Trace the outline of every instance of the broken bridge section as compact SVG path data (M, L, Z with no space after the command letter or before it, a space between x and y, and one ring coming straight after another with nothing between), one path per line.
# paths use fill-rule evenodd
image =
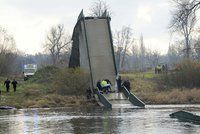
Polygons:
M79 16L76 24L74 28L72 39L73 40L71 56L70 57L69 67L72 68L79 67L88 73L90 77L90 89L96 89L96 83L100 80L107 79L111 81L112 85L112 90L116 90L117 86L116 81L117 72L114 54L113 42L111 33L110 22L110 17L84 17L83 10ZM97 92L95 95L98 103L108 108L119 106L126 106L133 105L141 107L145 107L145 104L135 96L127 90L122 90L124 91L120 93L116 92L108 94L108 95ZM85 90L87 89L82 89Z
M83 69L90 74L91 88L92 89L96 88L96 84L98 80L107 79L109 79L114 86L115 84L115 80L117 73L114 55L114 51L112 42L112 38L110 24L110 20L112 20L108 17L100 17L96 18L92 17L84 17L84 16L82 11L75 26L72 39L73 41L72 52L70 58L69 67L79 67Z

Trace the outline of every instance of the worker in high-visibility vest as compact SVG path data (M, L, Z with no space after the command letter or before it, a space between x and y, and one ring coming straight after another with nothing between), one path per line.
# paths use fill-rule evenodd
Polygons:
M104 79L103 81L102 79L101 84L102 89L105 89L106 93L108 92L111 87L110 83L109 85Z
M160 74L162 69L161 65L157 65L156 68L158 74Z

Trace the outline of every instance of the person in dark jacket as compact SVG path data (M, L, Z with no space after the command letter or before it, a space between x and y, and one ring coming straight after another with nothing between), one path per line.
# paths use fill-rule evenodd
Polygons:
M126 87L126 88L130 93L130 81L129 80L125 80L122 85Z
M117 82L118 92L121 92L121 85L122 79L121 81L121 76L118 75L116 79Z
M13 85L14 92L16 92L17 84L18 84L16 80L14 79L11 84Z
M8 78L4 83L4 84L6 87L6 91L9 92L10 84L10 80Z
M98 89L98 90L102 91L101 82L102 81L98 80L96 85Z

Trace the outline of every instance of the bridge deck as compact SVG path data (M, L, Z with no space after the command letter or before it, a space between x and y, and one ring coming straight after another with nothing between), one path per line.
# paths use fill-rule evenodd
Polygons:
M120 92L121 93L119 93L115 92L117 93L112 93L104 94L106 93L103 94L109 101L114 100L127 100L127 99L124 95L124 94Z
M126 98L124 94L120 92L121 93L117 93L118 92L114 93L107 93L109 94L103 93L103 95L111 104L113 109L114 108L138 108L138 107L133 105L128 99L129 98ZM99 100L99 103L98 101L99 105L103 106ZM98 98L97 94L95 97Z

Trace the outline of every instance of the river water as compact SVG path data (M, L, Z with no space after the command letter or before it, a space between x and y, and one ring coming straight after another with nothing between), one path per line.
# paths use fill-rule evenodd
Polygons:
M181 122L176 119L168 117L170 113L183 109L188 110L200 116L200 105L147 105L145 109L131 108L132 107L126 108L114 108L110 110L99 107L79 108L72 107L51 109L24 109L18 110L0 111L0 134L51 134L56 134L77 133L75 134L98 133L100 134L105 133L112 133L135 134L200 134L200 125L198 125L186 122Z

